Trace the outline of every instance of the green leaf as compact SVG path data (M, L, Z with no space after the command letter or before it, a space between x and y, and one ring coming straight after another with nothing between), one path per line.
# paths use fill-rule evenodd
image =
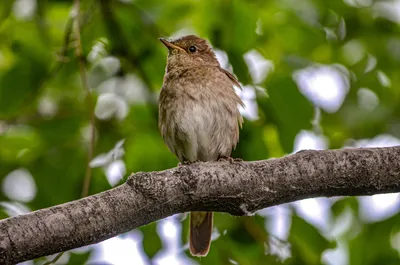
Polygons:
M244 160L258 160L265 159L269 157L269 153L266 146L265 142L263 141L264 133L262 129L263 123L261 122L254 122L247 120L245 120L243 127L240 131L240 140L235 151L232 153L232 157L236 157L240 158Z
M143 242L142 240L143 247L145 252L149 258L153 258L159 251L162 247L161 240L157 231L157 222L152 222L154 223L140 227L139 230L143 232Z
M87 264L87 260L88 261L91 254L91 251L89 251L82 253L78 253L70 252L70 257L67 264L74 265L83 264ZM106 263L101 263L104 265L106 265Z
M325 239L317 229L313 226L302 219L296 215L292 215L292 223L290 231L289 241L292 245L292 252L296 254L296 261L299 260L305 264L313 265L314 264L321 264L321 255L325 250L330 248L334 248L336 244Z
M265 221L264 217L257 215L250 217L235 217L224 214L217 214L215 220L216 226L220 234L218 238L212 242L209 254L205 257L200 258L203 264L231 264L236 262L241 265L262 264L267 260L272 261L276 258L265 254L265 245L267 237L267 234L265 230ZM268 264L276 264L272 262Z
M14 0L3 0L2 6L1 4L0 7L0 27L3 22L3 21L7 19L11 13L13 4L14 4Z
M27 126L14 126L9 129L2 135L0 135L0 159L7 161L14 161L19 160L20 162L27 163L32 161L40 155L44 148L43 143L41 136L38 131L31 127Z
M356 212L356 215L359 211L359 204L357 198L353 197L347 197L337 201L331 206L331 210L334 216L337 217L341 214L348 208L352 209L355 214Z
M14 64L6 71L3 73L0 72L0 118L6 118L19 113L23 110L29 109L38 95L38 92L41 85L48 73L48 69L45 61L43 60L47 57L42 56L41 51L36 49L38 44L28 44L17 41L13 43L13 49L14 53L17 57Z
M7 72L4 75L0 76L0 118L5 118L9 116L17 114L22 108L28 106L35 100L37 92L39 88L40 80L41 73L36 72L37 68L29 63L23 61L19 61Z
M307 130L312 128L311 122L313 115L313 105L301 94L292 78L289 76L273 76L268 83L268 90L269 98L259 98L258 101L260 108L263 109L266 116L267 123L271 123L276 125L278 130L282 146L285 152L290 153L293 151L293 147L295 136L302 130Z
M400 214L395 214L394 216L386 220L374 223L363 225L359 234L354 238L349 240L349 264L356 265L374 265L383 264L391 265L400 264L400 255L391 245L392 236L400 233Z
M0 207L0 220L5 219L9 217L10 217L6 211L4 210L6 210L1 204Z

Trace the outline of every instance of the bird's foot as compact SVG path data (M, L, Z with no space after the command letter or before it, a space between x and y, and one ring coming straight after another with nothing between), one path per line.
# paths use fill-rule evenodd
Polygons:
M198 160L194 161L183 161L182 163L178 163L178 167L186 166L194 163L201 162Z
M227 161L231 163L240 162L244 161L240 158L234 158L226 156L220 156L218 159L218 161Z

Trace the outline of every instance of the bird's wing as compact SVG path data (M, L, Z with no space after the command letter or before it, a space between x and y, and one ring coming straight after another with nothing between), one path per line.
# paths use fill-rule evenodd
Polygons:
M226 70L221 67L218 68L222 71L222 72L226 74L233 83L234 85L239 86L237 87L241 89L242 88L241 85L240 85L238 80L233 74Z

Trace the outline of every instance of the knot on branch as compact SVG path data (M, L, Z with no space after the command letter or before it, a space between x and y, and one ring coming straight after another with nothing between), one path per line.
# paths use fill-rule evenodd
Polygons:
M132 175L128 178L126 182L130 187L136 191L137 191L147 198L155 200L160 197L159 196L159 190L157 187L159 186L154 179L154 175L150 173L144 172L139 172L137 173Z

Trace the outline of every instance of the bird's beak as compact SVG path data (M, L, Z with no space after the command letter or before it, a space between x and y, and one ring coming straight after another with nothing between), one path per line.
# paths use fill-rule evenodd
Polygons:
M182 50L180 51L185 51L185 50L178 46L168 41L164 38L159 38L159 39L169 50L173 49Z

